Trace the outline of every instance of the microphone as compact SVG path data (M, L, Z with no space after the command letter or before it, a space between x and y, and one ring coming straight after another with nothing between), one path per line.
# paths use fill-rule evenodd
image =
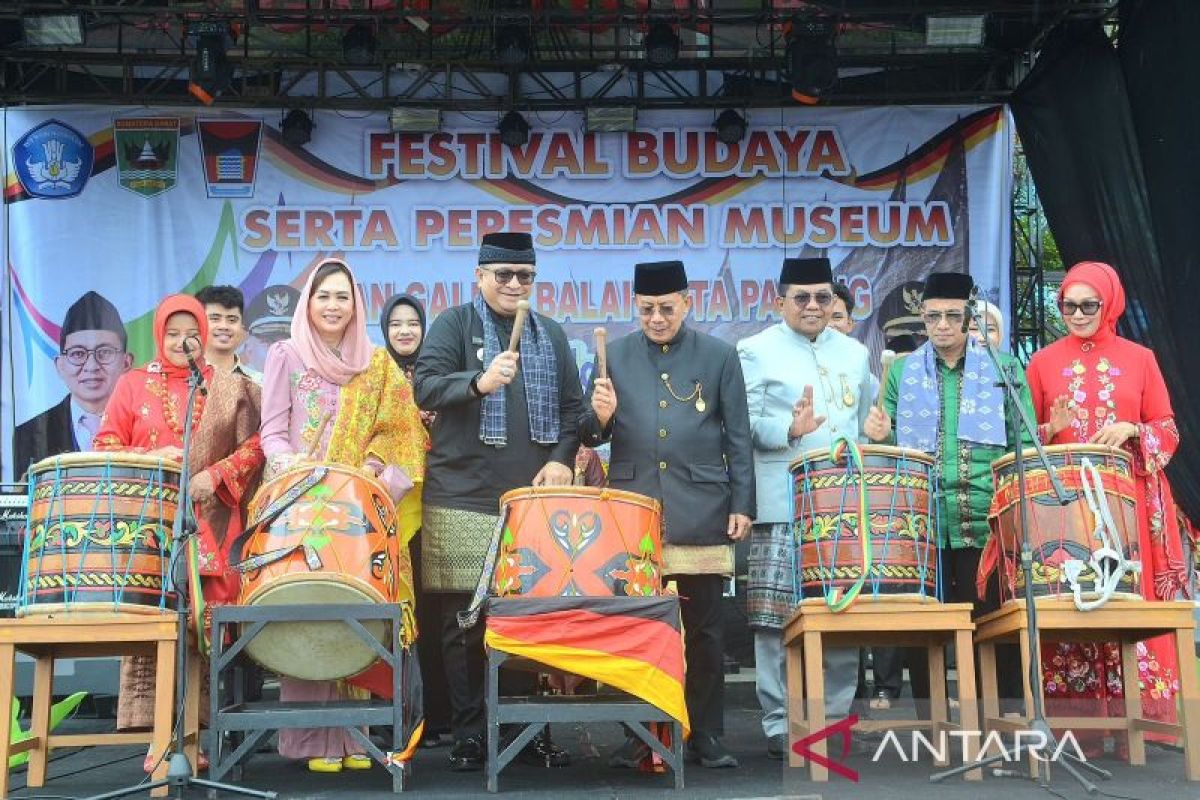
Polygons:
M193 336L185 338L182 344L184 352L188 362L189 367L197 383L197 386L202 395L207 395L207 390L201 370L193 355L193 350L199 351L200 347L200 342L198 338Z
M978 286L973 286L969 294L964 314L962 331L964 334L968 333L971 320L973 319L977 312L977 305L979 294Z

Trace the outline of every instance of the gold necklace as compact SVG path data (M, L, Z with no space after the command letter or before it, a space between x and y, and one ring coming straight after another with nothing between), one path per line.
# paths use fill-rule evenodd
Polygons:
M685 404L689 403L695 398L694 404L698 413L703 413L706 408L706 404L702 396L702 385L700 381L695 381L694 391L685 397L681 397L676 393L671 384L667 373L662 373L660 377L671 396L677 401Z

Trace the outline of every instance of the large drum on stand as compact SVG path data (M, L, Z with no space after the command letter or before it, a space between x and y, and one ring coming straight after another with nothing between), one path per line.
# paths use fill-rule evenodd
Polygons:
M935 601L939 597L937 544L932 476L934 458L917 450L866 444L857 448L861 454L861 466L848 451L835 456L829 449L809 451L790 464L794 491L793 530L797 592L799 598L839 598L852 593L863 598L908 596Z
M1057 445L1044 448L1065 489L1076 497L1069 504L1061 506L1035 449L1023 450L1031 545L1033 556L1033 596L1038 597L1072 597L1068 581L1069 562L1082 562L1076 580L1086 587L1080 598L1092 600L1100 594L1094 589L1096 572L1089 564L1094 551L1103 545L1102 535L1111 537L1118 547L1113 548L1127 562L1137 562L1139 553L1136 485L1130 456L1120 449L1093 445ZM1020 562L1022 538L1016 453L1004 456L993 463L995 493L989 518L1000 546L1001 600L1024 597L1025 581ZM1123 571L1111 587L1111 598L1142 599L1141 583L1136 570Z
M527 487L506 492L501 498L503 529L492 581L492 594L499 596L654 596L662 592L661 504L656 500L639 494L614 489L570 486L566 487Z
M319 463L293 467L263 485L249 506L248 534L238 569L244 573L239 604L270 606L408 602L413 605L412 568L407 548L401 546L396 534L396 509L385 487L371 475L349 467ZM282 675L305 680L331 680L353 676L369 668L377 659L377 653L344 622L271 622L246 646L246 652L263 666ZM391 639L385 621L361 622L385 647Z
M112 611L158 613L174 607L167 587L173 530L180 490L180 467L172 462L140 454L88 452L53 456L34 464L29 471L28 535L25 544L16 614L29 615L69 611Z

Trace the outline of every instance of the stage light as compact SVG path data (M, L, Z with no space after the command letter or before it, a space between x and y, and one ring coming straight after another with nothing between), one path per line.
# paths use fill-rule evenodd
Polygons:
M529 58L532 48L531 40L527 26L515 23L506 23L497 28L494 41L497 58L504 64L510 66L518 66L526 62Z
M980 46L984 43L985 15L931 15L926 18L926 45L932 47Z
M501 141L506 145L512 147L524 146L528 142L530 127L528 123L522 115L516 111L509 111L501 120L499 124L499 130Z
M681 44L680 39L672 26L665 22L660 21L652 24L644 38L644 44L647 62L659 66L665 66L673 62L678 58Z
M371 29L365 24L359 23L350 27L342 37L343 58L346 63L352 66L369 66L375 63L377 40Z
M24 43L31 47L45 47L78 46L84 44L85 32L82 17L77 14L62 14L60 15L28 15L21 18Z
M435 133L441 129L441 109L403 106L393 108L390 115L391 130L395 132L412 133Z
M198 21L188 26L188 39L194 42L196 50L191 66L188 89L198 100L206 105L211 105L216 97L229 86L232 76L232 67L227 58L227 49L232 41L231 31L226 23L215 21Z
M730 145L740 142L745 136L747 129L747 120L735 110L727 109L718 116L714 126L716 130L718 139L723 143Z
M587 133L608 132L630 132L636 130L637 106L600 106L598 107L588 107L585 112L585 129Z
M797 16L789 24L789 39L786 54L793 99L803 104L810 105L816 104L836 84L838 76L836 39L836 24L832 18L823 16Z
M290 145L297 147L302 147L311 141L311 133L315 125L310 116L301 109L292 109L282 121L280 130L283 140Z

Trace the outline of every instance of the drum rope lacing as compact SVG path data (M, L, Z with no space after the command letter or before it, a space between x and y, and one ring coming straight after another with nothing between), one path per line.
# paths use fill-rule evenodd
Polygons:
M1105 605L1112 597L1126 574L1137 574L1141 572L1141 562L1128 560L1125 556L1125 545L1114 522L1104 489L1100 470L1085 456L1081 463L1080 479L1082 494L1094 518L1092 538L1100 543L1099 547L1092 550L1088 562L1077 559L1065 560L1062 565L1064 581L1070 585L1075 606L1080 611L1091 611ZM1085 568L1090 566L1093 571L1093 591L1099 595L1093 600L1084 600L1082 596L1083 588L1079 579Z
M828 607L835 613L840 612L850 607L858 597L872 571L872 545L868 512L868 491L861 451L857 443L848 438L845 434L837 434L830 448L830 460L835 463L846 456L848 476L852 467L857 469L859 490L858 512L856 521L857 535L861 545L862 569L857 579L844 591L839 587L826 587L825 600ZM843 486L842 508L845 508L845 498L850 483L849 479ZM835 542L840 536L841 526L839 523L835 535Z

